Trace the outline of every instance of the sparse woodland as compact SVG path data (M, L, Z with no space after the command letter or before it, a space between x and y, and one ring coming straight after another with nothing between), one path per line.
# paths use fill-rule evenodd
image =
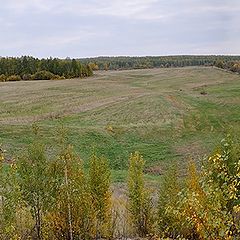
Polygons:
M62 127L57 130L58 142L54 143L55 149L49 148L44 142L38 126L33 124L34 139L30 145L18 156L10 158L4 150L4 145L1 146L0 157L0 239L85 239L123 239L139 237L150 239L160 239L164 238L179 239L240 239L240 149L239 142L232 137L228 136L221 141L218 148L207 158L203 160L201 168L197 170L197 166L193 160L188 163L187 177L180 179L177 165L172 165L159 184L157 198L148 186L144 179L144 166L145 162L142 156L137 152L130 155L129 159L128 174L126 181L126 193L124 198L116 198L112 192L110 170L107 159L93 154L87 169L83 168L83 163L80 157L76 155L68 139L66 129Z

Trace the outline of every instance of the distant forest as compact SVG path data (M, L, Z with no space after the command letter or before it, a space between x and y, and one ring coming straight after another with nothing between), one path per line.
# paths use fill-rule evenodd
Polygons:
M102 70L122 70L135 69L158 68L180 67L193 66L214 66L231 71L240 73L240 56L232 56L202 55L200 56L186 55L180 56L160 56L152 57L154 56L138 57L100 57L92 58L72 59L68 58L64 59L52 58L44 59L40 59L29 56L15 57L0 57L0 82L9 81L32 80L42 80L89 77L93 75L93 71Z
M170 67L174 67L197 66L211 66L215 65L220 62L226 63L240 61L240 56L233 56L203 55L199 56L195 55L184 55L180 56L157 56L135 57L129 57L125 56L121 57L105 57L87 58L79 59L82 63L89 64L93 70L115 70L140 69L151 68Z
M45 80L56 79L75 78L79 78L87 77L92 75L92 69L86 64L82 64L81 62L74 59L60 59L54 58L44 59L40 59L29 56L23 56L18 58L14 57L6 57L0 58L0 81L9 81L32 80L41 80L39 79Z

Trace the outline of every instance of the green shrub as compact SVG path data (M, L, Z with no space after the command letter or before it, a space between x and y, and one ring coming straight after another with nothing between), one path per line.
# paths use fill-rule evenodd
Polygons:
M130 164L128 174L128 210L130 214L130 220L132 224L137 235L144 237L153 232L154 218L153 208L151 196L149 191L145 188L144 184L143 173L145 163L142 156L137 152L136 152L130 156Z
M22 80L20 76L18 75L12 75L8 77L7 77L6 81L21 81Z
M188 229L192 229L192 233L195 233L194 239L238 239L240 232L239 220L240 208L240 162L239 158L240 154L239 149L239 145L234 144L231 139L224 139L219 149L207 159L204 163L202 170L199 175L193 162L189 166L189 175L187 181L187 187L179 193L179 200L175 207L171 207L171 212L188 223Z
M110 238L112 234L111 230L112 228L111 219L111 198L110 183L111 185L110 176L110 171L107 160L104 158L100 158L95 155L93 155L90 162L89 177L89 184L91 197L94 210L96 217L96 233L94 237L97 239L100 238Z
M39 71L34 74L33 75L33 80L47 80L54 79L54 76L56 76L52 73L48 71L42 70L44 71Z
M51 172L54 173L54 179L58 181L57 185L58 191L56 197L56 203L52 209L47 214L45 220L44 239L58 239L56 240L65 239L91 239L95 234L95 215L91 199L91 196L88 185L82 166L82 161L74 154L72 146L68 145L69 146L63 146L55 166Z
M54 75L55 76L51 79L54 80L62 80L66 78L64 76Z
M178 166L174 165L169 168L169 169L164 175L160 185L158 203L158 226L159 234L163 237L169 237L174 239L178 236L181 235L182 229L181 224L178 223L182 221L182 219L180 219L178 215L173 214L169 209L174 209L179 200L179 196L178 195L181 189L180 182L178 175L177 167Z
M145 163L142 156L136 152L130 156L128 176L128 197L119 203L120 215L113 215L114 203L111 192L110 170L106 159L95 156L91 158L88 177L86 176L82 161L75 154L66 137L66 131L63 127L60 132L60 153L51 160L47 156L49 150L42 140L38 126L34 125L35 138L26 151L17 161L6 161L5 153L0 144L0 239L47 239L51 240L72 239L111 239L115 238L114 231L116 226L119 234L119 229L124 228L123 233L126 238L133 233L139 236L154 239L159 239L158 237L168 237L172 239L187 239L206 240L204 239L231 240L240 239L240 149L239 144L228 137L222 141L220 147L208 158L204 161L201 169L198 173L195 162L190 161L188 167L188 175L184 180L184 185L179 181L177 167L173 166L163 177L158 198L158 207L154 205L152 195L145 185L143 172ZM158 231L155 238L156 228L158 222ZM127 233L129 225L132 231ZM116 219L120 225L116 225Z
M22 77L23 80L32 80L32 75L30 74L24 74Z
M5 82L7 78L4 74L1 74L0 77L0 82Z
M47 158L46 149L46 145L42 143L41 139L37 132L39 128L35 127L36 135L33 143L28 146L27 152L18 159L17 166L18 180L23 199L28 206L31 211L33 219L35 220L35 229L37 239L42 239L42 229L43 217L47 210L51 209L52 205L54 201L55 185L55 181L51 166L51 161Z
M13 162L11 165L4 162L5 157L5 153L0 144L0 239L17 239L18 235L17 226L18 222L17 221L18 214L20 215L19 211L18 213L20 198L21 198L19 188L15 163Z

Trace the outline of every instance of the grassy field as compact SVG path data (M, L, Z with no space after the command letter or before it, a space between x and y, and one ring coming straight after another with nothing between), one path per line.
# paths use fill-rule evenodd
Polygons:
M87 167L89 157L94 152L109 159L110 165L113 170L113 177L115 181L121 181L125 178L129 154L134 151L139 151L146 161L146 172L150 181L156 175L161 174L172 162L178 162L183 168L190 156L196 160L201 159L203 155L209 153L226 133L239 131L240 121L240 76L210 67L181 68L120 71L98 72L92 77L85 79L79 79L52 81L37 81L0 83L0 140L7 149L9 154L16 154L27 143L31 141L31 124L37 121L46 137L46 141L52 144L56 141L56 128L62 124L69 129L69 137L76 150L84 161Z

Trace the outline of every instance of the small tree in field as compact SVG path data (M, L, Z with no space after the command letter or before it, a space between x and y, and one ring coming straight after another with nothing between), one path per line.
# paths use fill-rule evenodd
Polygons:
M128 210L130 214L131 221L137 234L143 237L152 232L153 222L152 199L151 201L150 192L145 189L144 184L143 173L144 165L144 161L141 155L137 152L130 155L130 162L128 174Z
M111 218L111 203L110 180L110 171L108 165L107 160L103 158L99 158L95 155L93 155L90 162L89 177L89 185L92 202L94 210L96 217L96 238L105 237L109 238L112 234L111 227L112 229Z
M50 219L53 232L56 239L87 239L91 238L94 234L94 226L95 216L91 200L91 196L88 185L87 180L85 177L82 165L82 161L74 154L72 146L68 145L60 154L58 160L60 164L60 174L61 182L58 195L57 200L56 208L51 213Z
M164 175L160 186L158 204L158 226L160 235L164 237L170 237L175 239L179 234L180 232L180 226L178 217L172 213L169 209L175 208L177 203L179 199L178 195L180 190L180 182L178 176L177 166L173 164L169 169Z
M240 166L239 155L240 157L239 145L234 143L231 139L224 139L219 149L204 162L203 168L200 174L197 173L194 163L190 163L189 168L189 174L186 189L182 190L179 195L179 202L173 212L179 215L180 218L185 219L189 227L195 235L195 239L238 239L240 232L239 220L240 208Z
M77 239L90 239L94 234L94 225L95 217L91 201L91 197L86 177L85 177L81 159L75 154L73 148L69 143L67 136L67 129L63 127L58 129L60 150L57 159L52 166L52 170L51 171L54 176L55 182L57 186L57 192L56 201L53 207L49 212L45 220L48 225L45 230L45 238L48 239L70 239L68 240Z
M19 183L23 198L31 209L32 215L35 221L35 226L37 238L40 239L42 238L42 219L43 215L46 211L51 205L53 199L52 192L54 189L52 185L52 175L50 171L50 164L49 160L46 155L46 146L41 142L37 127L34 127L35 134L36 134L34 142L28 146L27 152L19 158L18 162L17 169L19 176Z

